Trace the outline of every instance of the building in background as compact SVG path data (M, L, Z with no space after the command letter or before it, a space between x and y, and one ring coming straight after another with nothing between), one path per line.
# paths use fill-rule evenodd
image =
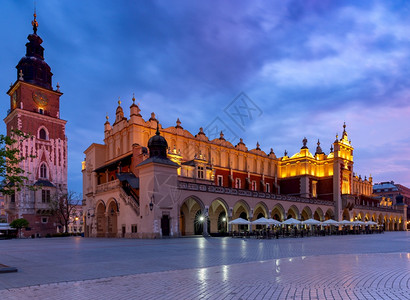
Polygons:
M39 236L56 233L56 225L50 210L50 201L58 192L65 193L67 189L67 138L65 134L65 127L66 121L60 118L60 108L59 103L61 94L58 83L55 90L52 86L52 74L49 66L44 59L44 49L41 45L43 41L37 34L38 24L34 13L33 28L33 33L28 36L29 41L26 45L26 55L17 63L17 79L7 92L10 98L10 108L5 120L8 136L13 129L18 129L33 137L19 142L20 153L24 156L35 156L21 162L21 167L26 171L25 175L29 177L28 184L38 187L36 191L24 189L10 196L5 196L5 209L8 215L8 223L17 218L26 218L29 222L29 228L23 231L23 236Z
M353 148L344 124L342 137L336 137L329 153L324 153L318 140L314 155L309 149L307 140L303 138L301 150L292 156L277 157L272 149L266 154L257 143L255 148L249 149L241 138L236 146L225 140L222 131L219 138L209 140L201 127L195 135L184 129L178 119L175 126L162 128L153 112L149 120L144 120L133 97L128 119L119 101L113 124L107 120L104 125L104 144L93 143L85 151L86 158L82 166L84 205L85 235L92 237L132 237L151 238L199 234L216 234L229 231L228 221L239 217L250 220L270 217L282 221L291 217L302 220L312 218L323 221L327 219L344 220L372 220L384 225L386 230L405 230L406 216L404 205L385 205L372 196L372 179L353 174Z
M84 231L83 226L84 228L84 223L83 218L84 220L83 213L83 209L82 205L75 205L71 213L68 228L68 233L73 234L82 234Z
M397 204L397 199L403 203L407 205L407 229L410 229L410 189L400 184L395 184L393 180L389 182L382 182L374 184L373 189L374 195L380 197L380 201L385 204L390 206ZM396 198L401 195L402 197Z
M7 223L7 214L5 210L5 201L4 197L2 193L0 193L0 223Z

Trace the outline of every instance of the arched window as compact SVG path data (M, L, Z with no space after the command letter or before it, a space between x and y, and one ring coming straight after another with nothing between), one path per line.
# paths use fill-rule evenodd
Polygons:
M47 168L46 164L42 163L44 164L41 164L40 169L40 178L47 178Z
M47 133L45 129L43 128L41 128L39 132L39 138L45 140L47 140Z

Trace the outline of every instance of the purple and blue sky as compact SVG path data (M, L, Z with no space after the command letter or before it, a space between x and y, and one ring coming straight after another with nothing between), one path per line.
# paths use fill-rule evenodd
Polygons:
M272 148L281 157L286 149L290 155L298 152L306 135L311 152L315 151L317 139L321 141L323 149L327 154L337 132L341 135L343 122L347 123L347 131L354 147L355 172L363 176L372 174L375 182L392 180L410 187L410 3L406 1L283 1L123 1L101 0L74 1L70 0L53 1L37 0L38 33L44 41L45 57L53 72L53 87L59 81L63 94L61 101L61 118L68 120L66 133L69 141L69 189L82 193L81 161L85 158L83 152L92 142L102 143L106 112L113 121L119 96L127 116L133 92L146 120L155 111L163 127L174 126L178 116L184 128L196 134L201 126L205 128L217 119L223 121L233 136L242 137L249 149L255 148L257 140L266 153ZM2 1L0 5L0 22L2 37L0 52L0 84L3 88L2 111L5 118L9 103L6 93L11 82L16 80L15 66L24 54L27 35L32 32L33 1ZM240 92L244 92L261 111L246 121L246 128L241 127L227 116L225 109ZM5 126L2 121L0 132L5 134Z

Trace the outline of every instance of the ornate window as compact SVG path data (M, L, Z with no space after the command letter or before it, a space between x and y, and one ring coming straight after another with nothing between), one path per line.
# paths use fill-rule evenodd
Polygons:
M41 163L40 170L40 178L48 178L47 173L47 167L45 163L43 163L42 165Z
M44 128L41 128L39 132L39 137L40 139L47 140L47 134Z

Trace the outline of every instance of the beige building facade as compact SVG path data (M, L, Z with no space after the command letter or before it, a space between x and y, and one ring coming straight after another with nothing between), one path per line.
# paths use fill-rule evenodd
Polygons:
M105 138L103 144L92 144L85 151L86 158L83 163L84 225L85 236L94 237L156 238L166 236L179 236L197 234L222 234L233 229L227 224L231 220L240 217L251 220L270 217L283 221L290 217L302 220L312 218L322 221L327 219L375 221L383 225L386 230L405 230L406 216L406 205L385 205L372 196L372 178L357 176L353 171L353 148L344 124L342 136L336 138L329 153L325 154L318 141L314 155L309 149L307 140L303 138L301 150L292 156L277 157L272 148L268 154L261 150L258 143L254 149L249 149L241 138L236 146L225 140L223 132L218 139L209 140L201 127L195 135L184 129L178 119L175 126L163 128L152 112L150 120L144 120L133 97L127 118L119 101L114 122L110 123L108 117L104 125Z

